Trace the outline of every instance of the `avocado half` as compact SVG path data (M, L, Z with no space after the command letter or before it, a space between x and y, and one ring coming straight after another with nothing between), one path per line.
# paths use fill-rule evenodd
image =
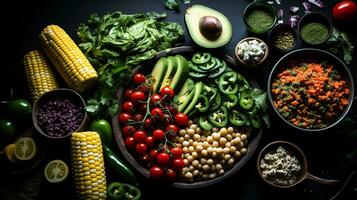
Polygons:
M186 10L185 15L185 22L190 36L195 43L200 46L206 48L216 48L221 47L227 44L230 40L232 36L232 26L230 22L227 17L218 11L208 7L201 5L193 5Z

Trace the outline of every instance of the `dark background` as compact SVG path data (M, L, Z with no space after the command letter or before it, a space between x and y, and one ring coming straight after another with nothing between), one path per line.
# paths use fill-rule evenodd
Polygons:
M184 24L184 12L186 5L181 4L180 12L165 10L162 0L145 1L133 0L55 0L37 0L33 1L11 1L8 6L2 5L1 21L2 44L0 82L1 91L0 100L8 99L10 95L10 88L14 88L15 97L27 98L28 93L23 72L22 57L28 51L40 48L38 38L40 31L48 24L58 24L67 31L73 39L76 39L75 30L81 22L85 22L91 13L103 14L115 11L121 11L125 13L134 13L155 11L168 13L167 21L176 21L186 28ZM334 154L330 150L340 142L340 136L335 134L336 129L326 133L308 134L295 131L283 126L276 117L272 115L272 129L264 131L262 140L253 158L238 173L219 184L207 188L194 190L178 190L152 184L144 180L140 181L144 199L216 199L220 198L227 199L240 199L244 200L253 199L311 199L318 200L329 199L340 187L326 187L306 181L296 188L288 191L280 191L267 187L260 179L256 170L256 154L266 144L274 140L287 140L295 143L302 148L306 155L309 163L309 171L324 178L339 178L344 180L351 171L337 172ZM233 56L233 50L237 42L247 35L242 18L243 10L248 3L244 0L192 0L192 4L200 3L219 10L227 16L233 25L233 36L231 42L221 50ZM73 199L71 181L61 185L50 185L40 179L39 199ZM8 192L12 194L26 182L32 180L41 175L41 167L32 173L17 176L1 175L0 180L0 195L4 195ZM262 88L266 89L266 81L270 70L281 55L273 53L267 65L260 69L252 70ZM275 4L275 7L284 9L284 23L290 14L288 8L294 4L300 7L299 15L303 15L304 10L301 4L303 0L282 0L282 5ZM357 46L356 21L341 26L341 29L347 31L352 38L353 43ZM313 6L313 10L322 12L331 17L331 8L337 1L324 0L326 6L323 10ZM355 52L353 63L347 66L352 70L354 78L357 78L357 62ZM349 116L356 119L356 106L351 109ZM0 200L5 199L27 199L7 196L0 196ZM186 45L192 44L185 28ZM346 196L340 199L357 199L357 196L351 197ZM66 151L66 147L58 146L57 149ZM112 179L116 178L114 174L107 174ZM297 48L306 46L299 43Z

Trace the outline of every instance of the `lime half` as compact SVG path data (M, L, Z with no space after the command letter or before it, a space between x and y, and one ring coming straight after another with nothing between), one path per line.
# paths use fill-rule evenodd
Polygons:
M25 161L30 160L35 156L37 151L37 147L35 142L32 138L28 137L23 137L16 141L15 146L15 155L18 160L20 160Z
M66 179L66 178L68 175L68 166L63 161L59 160L51 160L46 166L44 172L46 179L51 183L57 183L61 182Z

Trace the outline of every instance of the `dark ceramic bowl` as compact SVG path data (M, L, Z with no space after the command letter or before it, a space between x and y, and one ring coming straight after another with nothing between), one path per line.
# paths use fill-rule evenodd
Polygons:
M271 30L270 37L270 41L271 47L275 50L279 52L285 53L290 51L294 49L297 43L298 38L298 34L296 33L295 29L290 26L287 24L278 24ZM283 49L279 48L274 45L277 34L281 33L279 32L289 32L292 34L293 38L293 43L292 47L287 49Z
M331 22L328 17L323 14L316 12L312 12L303 16L300 20L298 24L298 28L297 28L299 36L304 43L311 45L316 46L324 44L331 36L333 31L333 27ZM311 23L314 22L320 23L324 25L328 28L328 33L327 38L317 43L312 43L308 41L306 41L306 39L302 37L301 30L303 26L309 23Z
M221 182L232 175L239 171L247 162L253 155L259 143L263 130L262 128L254 131L251 135L247 148L247 154L240 159L232 168L228 170L221 176L214 179L209 180L190 183L184 182L175 182L171 184L171 187L178 188L183 188L187 189L200 188L215 184ZM233 58L225 54L220 53L215 50L199 49L189 46L183 46L159 52L155 58L150 62L140 66L133 70L133 74L134 72L139 71L142 73L150 73L155 63L159 58L171 55L179 54L191 60L192 55L197 52L204 51L209 52L213 55L227 62L227 65L231 67L233 70L237 70L238 68ZM113 128L117 145L124 157L129 163L132 167L136 169L141 175L148 179L150 178L150 173L148 169L143 167L127 148L125 146L124 140L121 129L121 126L118 121L117 116L113 118L112 123ZM121 111L121 106L123 102L122 94L123 95L124 88L120 88L117 94L119 101L119 114ZM250 82L254 87L258 87L257 83L254 81ZM249 76L241 71L238 71L248 78Z
M275 65L271 71L269 76L267 88L268 92L269 101L275 112L279 117L281 121L287 124L292 127L302 131L315 132L324 131L330 129L336 125L345 117L352 105L353 100L354 96L354 83L352 75L350 71L346 65L338 58L334 55L326 51L318 49L310 48L305 48L303 49L299 49L291 52L282 57ZM279 72L284 68L288 68L296 65L303 62L319 62L317 63L326 62L334 66L334 68L340 73L342 77L346 82L350 90L349 99L348 98L349 103L344 109L344 110L340 115L335 117L334 121L326 127L313 129L303 128L296 126L291 123L286 119L280 113L276 108L273 103L274 98L271 91L272 87L272 83L276 77Z
M72 132L69 133L63 136L52 136L47 134L38 124L37 114L41 105L48 100L57 97L64 97L72 99L78 103L83 109L83 116L84 116L80 125L80 126L73 132L85 130L84 129L89 119L87 114L85 110L86 105L84 100L81 96L80 94L73 90L64 88L59 88L61 89L58 89L47 92L40 96L40 97L36 102L33 107L32 118L34 126L38 132L46 138L53 139L63 139L68 137L71 136Z
M243 20L246 27L249 32L255 34L264 34L268 32L276 23L278 18L276 9L271 5L267 3L259 1L251 3L245 8L245 9L243 13ZM247 19L248 15L251 14L252 11L256 10L259 9L263 10L267 12L273 16L273 22L270 26L263 30L258 30L254 28L248 24Z

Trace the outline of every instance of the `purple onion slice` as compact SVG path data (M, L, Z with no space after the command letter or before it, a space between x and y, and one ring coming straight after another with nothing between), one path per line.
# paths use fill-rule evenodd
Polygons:
M321 1L323 0L308 0L308 2L315 5L320 8L324 8L325 6L325 4Z
M291 6L290 9L291 13L295 14L299 11L299 7L295 6Z

